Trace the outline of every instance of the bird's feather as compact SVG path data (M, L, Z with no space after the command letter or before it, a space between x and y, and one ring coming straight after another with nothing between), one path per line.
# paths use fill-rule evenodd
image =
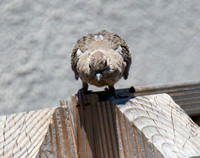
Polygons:
M131 55L129 51L129 49L125 41L116 34L114 33L109 32L105 30L102 30L97 33L89 34L85 36L82 36L77 42L72 51L71 58L71 67L75 74L75 78L77 79L80 77L77 70L77 66L80 56L93 46L94 48L95 44L95 43L99 42L98 45L99 43L98 47L101 47L101 43L102 43L102 48L104 45L105 42L107 47L108 45L111 49L115 50L120 49L119 52L123 58L123 59L126 64L123 75L124 79L127 79L128 77L129 69L132 61L131 59ZM99 40L103 41L102 42L97 41Z

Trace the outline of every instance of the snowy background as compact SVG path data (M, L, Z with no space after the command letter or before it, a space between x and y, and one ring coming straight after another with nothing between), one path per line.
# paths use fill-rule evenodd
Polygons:
M118 1L110 0L106 1L94 0L67 0L55 0L51 1L47 0L28 1L20 0L8 0L0 2L0 114L7 114L44 108L58 106L60 99L69 99L70 95L77 92L81 86L81 82L74 79L74 75L70 66L70 53L78 38L88 33L92 33L104 29L117 33L126 41L130 48L132 54L133 62L128 80L122 80L116 84L116 88L125 88L132 85L137 86L153 85L171 83L184 82L200 79L200 0L134 0ZM90 89L103 90L103 88L99 89L90 86Z

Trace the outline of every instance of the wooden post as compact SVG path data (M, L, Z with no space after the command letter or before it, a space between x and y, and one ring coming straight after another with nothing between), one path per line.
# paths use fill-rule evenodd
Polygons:
M90 105L84 107L77 105L76 97L72 96L69 105L65 105L61 101L62 107L58 107L23 113L9 115L0 117L0 157L50 157L95 158L103 158L110 157L116 158L121 157L130 158L134 157L159 158L170 158L179 157L183 158L200 156L200 127L195 124L191 119L172 99L169 95L163 94L140 96L130 99L124 99L109 101L99 101L99 96L93 93L87 96Z

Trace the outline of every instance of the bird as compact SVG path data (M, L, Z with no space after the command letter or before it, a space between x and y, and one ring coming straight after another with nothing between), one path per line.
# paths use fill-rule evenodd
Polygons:
M71 57L71 67L75 75L75 79L77 80L80 78L82 82L82 88L78 91L77 95L79 99L83 98L83 100L86 100L85 94L89 93L88 92L88 84L93 85L99 87L108 86L107 90L109 90L110 94L116 98L118 97L115 90L114 85L117 82L123 77L125 80L128 78L130 66L132 62L131 55L129 48L125 41L118 35L114 33L105 30L101 30L96 33L92 33L82 36L77 42L72 50Z

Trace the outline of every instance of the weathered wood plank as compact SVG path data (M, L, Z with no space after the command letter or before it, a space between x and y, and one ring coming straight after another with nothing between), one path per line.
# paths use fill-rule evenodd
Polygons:
M47 109L5 116L0 116L0 157L59 157L88 158L92 157L103 158L112 157L116 158L121 157L130 158L134 157L167 158L181 157L182 158L191 157L200 155L200 127L195 124L190 118L172 99L169 95L164 94L141 96L131 99L108 101L100 101L97 94L92 93L86 97L89 102L89 106L77 106L76 96L71 97L70 105L65 106L63 102L61 107Z
M1 116L0 119L0 157L35 157L42 142L48 130L49 125L52 118L52 115L55 109L56 108L50 108L48 109L35 111L27 112L5 116Z
M158 158L167 157L187 157L200 155L200 133L200 129L170 97L166 94L161 94L159 95L154 95L137 97L128 101L125 103L116 105L108 101L102 102L98 102L97 98L92 100L94 102L86 107L86 112L88 109L96 109L96 114L88 117L88 113L83 111L81 118L84 122L81 126L85 132L84 134L89 138L89 136L93 136L92 141L101 139L101 145L94 147L95 142L86 143L86 140L79 141L77 148L84 150L83 145L86 151L82 151L84 154L89 148L93 155L98 155L97 151L102 151L102 157L160 157ZM87 132L87 125L84 123L90 121L89 119L98 121L91 121L90 128L93 129L98 127L98 130ZM83 154L78 156L81 157L87 157ZM95 131L95 136L91 133Z
M188 115L193 116L197 116L197 114L200 118L200 81L194 81L192 82L185 83L171 84L162 85L152 86L136 87L136 93L133 95L138 96L140 96L156 94L165 93L169 94L177 104L181 106L181 108L183 108Z
M200 156L200 129L184 112L167 94L162 94L158 95L154 95L139 97L131 100L125 104L121 105L117 105L121 113L128 119L129 123L132 123L139 132L142 132L142 134L136 134L137 137L144 136L143 140L137 141L141 143L141 144L138 143L139 148L143 150L143 153L140 149L140 154L146 154L141 157L150 157L145 155L152 154L152 148L150 144L152 143L156 149L158 149L164 157L179 157L184 158L182 157ZM143 145L146 143L142 148L142 141Z
M52 120L49 125L49 129L45 136L45 141L43 141L38 151L39 151L36 157L47 158L51 157L55 158L66 157L72 158L70 157L77 158L78 156L77 151L77 147L76 145L74 131L72 125L71 118L72 120L68 107L60 107L56 109L55 109Z
M199 116L200 118L200 81L193 81L191 82L181 83L171 84L159 85L153 86L149 86L135 87L135 93L133 93L133 89L132 87L128 89L118 89L117 92L118 94L126 96L136 96L134 97L141 96L157 94L166 93L170 95L177 104L181 106L185 111L186 113L192 117L195 116ZM104 98L106 96L105 93L106 92L96 92L102 97L100 98Z

